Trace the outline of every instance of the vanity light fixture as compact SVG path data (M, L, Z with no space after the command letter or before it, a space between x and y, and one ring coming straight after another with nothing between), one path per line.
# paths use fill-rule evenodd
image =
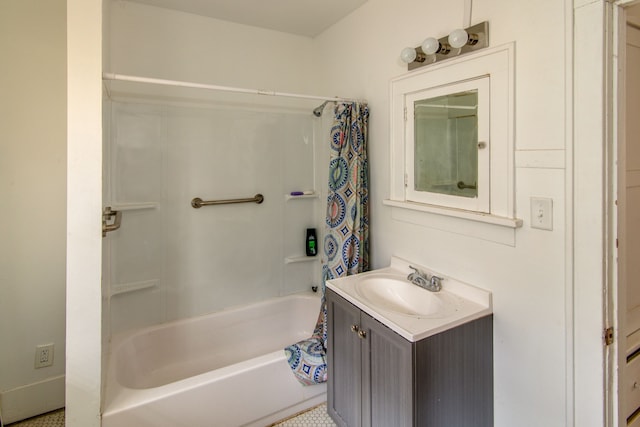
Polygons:
M425 54L430 55L434 55L438 53L443 55L447 55L450 51L450 45L445 43L445 44L441 43L433 37L429 37L422 42L421 48Z
M405 47L401 52L400 56L402 61L406 63L419 62L424 62L427 56L422 52L418 52L418 50L410 47Z
M466 45L474 46L479 43L480 37L478 34L473 33L469 33L463 29L455 29L449 34L448 39L450 45L455 48L461 48Z
M433 37L429 37L424 40L421 46L414 48L408 47L402 50L400 57L402 61L408 64L408 70L410 70L424 66L449 57L453 57L473 51L488 47L488 20L464 29L455 29L447 36L437 39Z

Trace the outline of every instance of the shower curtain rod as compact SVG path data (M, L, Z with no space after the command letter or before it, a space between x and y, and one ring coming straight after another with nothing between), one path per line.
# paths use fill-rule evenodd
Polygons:
M349 102L364 102L358 99L335 97L328 97L290 93L262 90L242 88L197 83L135 76L111 73L104 72L102 78L106 80L124 81L155 84L169 86L174 86L201 89L241 93L297 98L321 100L326 101Z

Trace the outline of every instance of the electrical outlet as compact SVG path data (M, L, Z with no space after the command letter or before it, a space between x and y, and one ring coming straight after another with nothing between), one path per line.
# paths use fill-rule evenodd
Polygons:
M35 368L41 368L53 365L54 351L54 344L52 343L50 344L40 345L36 346L35 358L35 362L34 364Z
M531 209L531 227L534 228L546 230L553 230L553 221L552 198L547 198L531 197L530 201Z

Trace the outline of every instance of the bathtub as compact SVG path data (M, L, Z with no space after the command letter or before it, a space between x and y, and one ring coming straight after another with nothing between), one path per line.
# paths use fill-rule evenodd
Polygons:
M113 338L108 362L102 420L102 427L228 427L241 426L263 427L326 401L326 384L303 386L296 380L289 367L283 349L288 345L309 337L313 331L319 310L320 298L317 294L303 293L270 300L195 318L178 321L120 335Z

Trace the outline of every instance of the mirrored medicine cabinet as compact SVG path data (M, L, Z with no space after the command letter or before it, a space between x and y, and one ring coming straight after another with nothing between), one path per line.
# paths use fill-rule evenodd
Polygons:
M478 152L479 145L478 102L478 88L465 91L443 95L432 98L418 99L412 102L414 115L413 122L414 140L413 151L414 184L412 188L418 192L428 192L470 198L478 198Z
M523 223L515 217L514 205L513 114L513 43L495 48L491 48L410 72L391 81L391 184L390 199L385 201L386 205L517 228Z

